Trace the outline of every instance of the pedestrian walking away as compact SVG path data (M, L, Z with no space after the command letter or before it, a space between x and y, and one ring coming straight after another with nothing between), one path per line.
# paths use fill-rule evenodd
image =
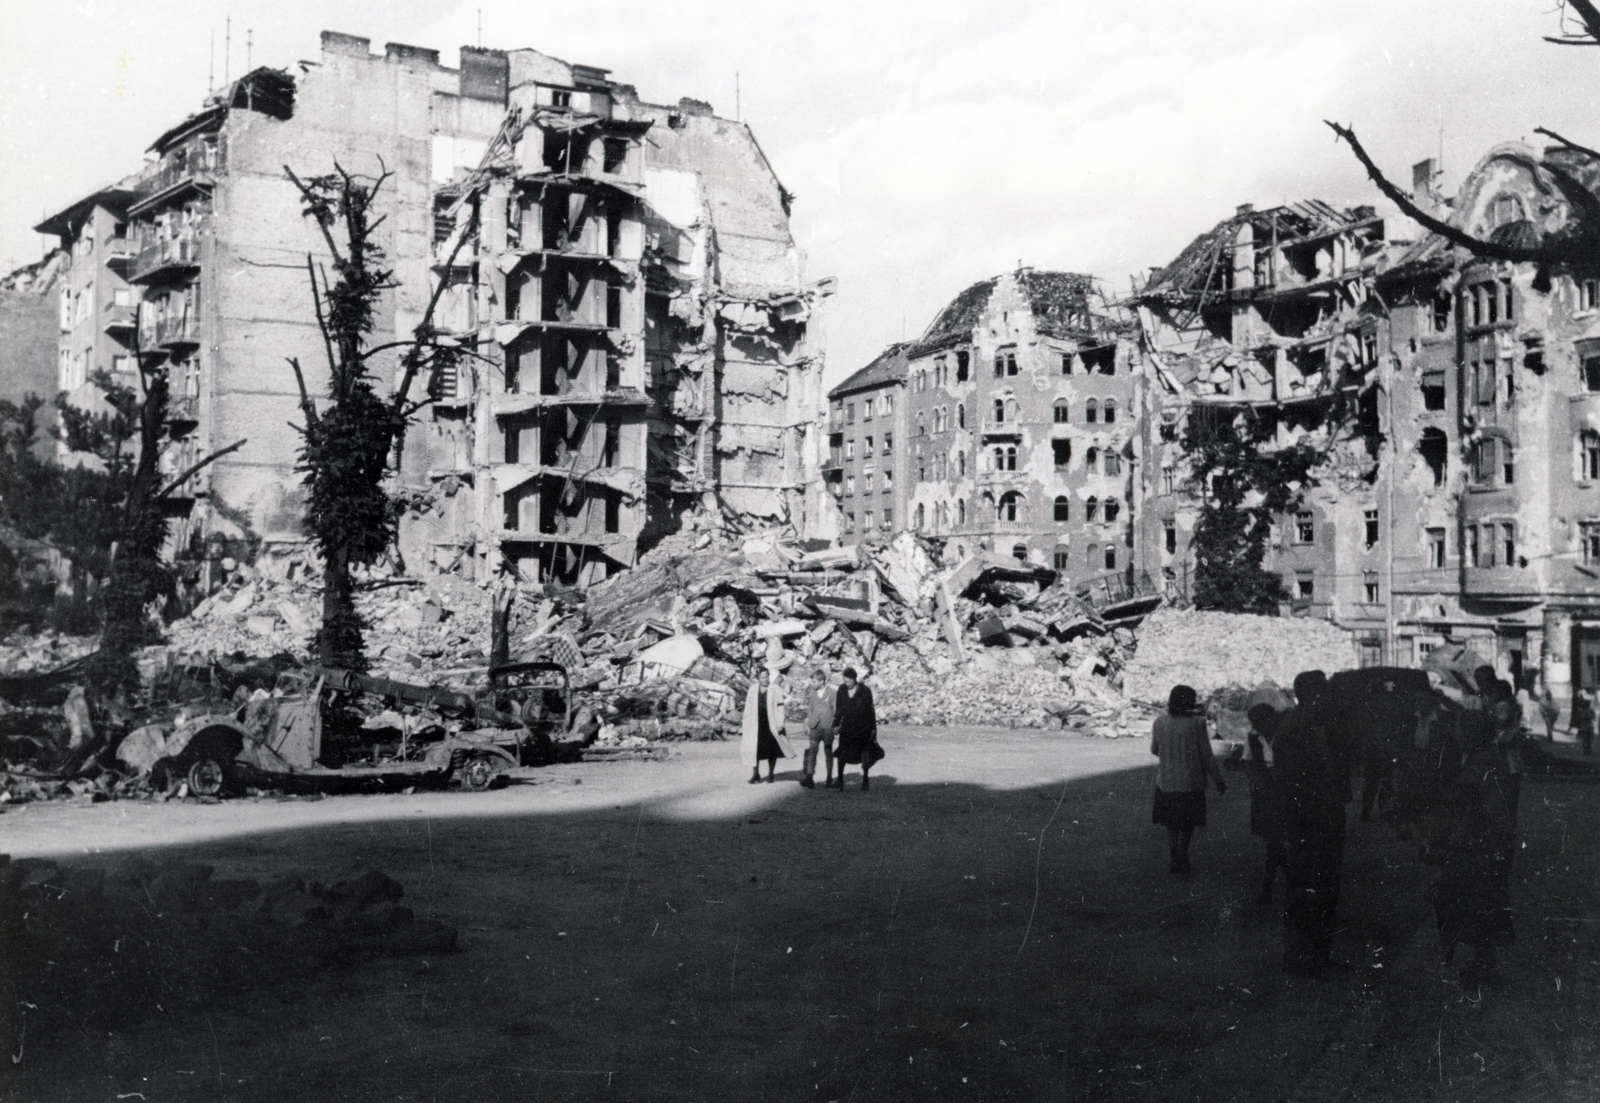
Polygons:
M809 745L804 753L802 787L814 788L814 777L819 747L825 759L825 787L832 787L834 756L833 752L835 731L835 693L829 689L827 671L819 667L813 674L813 684L804 692L803 701L805 708L803 722Z
M1280 720L1272 748L1281 827L1287 850L1283 969L1290 974L1316 977L1349 967L1331 958L1339 897L1345 837L1345 804L1350 798L1348 769L1336 748L1329 711L1323 705L1327 683L1325 674L1318 669L1296 675L1293 689L1298 704Z
M1260 906L1270 902L1272 887L1279 869L1287 866L1287 853L1283 840L1271 747L1279 717L1278 711L1265 703L1252 706L1246 714L1252 727L1247 737L1247 754L1245 764L1251 788L1250 831L1264 841L1265 849L1262 883L1256 900Z
M1195 828L1206 824L1205 786L1208 779L1214 782L1219 796L1225 794L1226 786L1211 748L1204 716L1197 713L1197 693L1191 686L1177 685L1169 693L1167 714L1156 718L1152 727L1151 753L1159 758L1153 802L1152 822L1165 827L1168 833L1170 857L1169 872L1177 874L1190 872L1189 849Z
M844 768L846 764L860 764L862 771L862 791L870 789L870 768L886 754L878 743L875 707L871 689L859 681L856 670L848 667L843 671L844 683L837 692L834 705L838 734L838 772L836 785L841 791L844 787Z
M760 761L767 762L767 783L774 781L775 759L793 757L785 737L785 710L781 690L773 684L770 670L762 667L757 676L757 681L749 690L745 704L740 752L742 762L752 767L750 783L760 782Z
M1571 725L1584 755L1591 755L1595 732L1596 714L1589 692L1580 690L1574 696L1571 715Z

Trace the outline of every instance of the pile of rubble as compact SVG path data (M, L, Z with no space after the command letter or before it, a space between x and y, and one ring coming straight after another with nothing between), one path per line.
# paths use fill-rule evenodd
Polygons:
M1330 673L1357 665L1350 633L1320 619L1272 617L1189 610L1161 609L1149 615L1140 626L1138 651L1124 671L1123 688L1129 699L1155 704L1164 702L1173 684L1186 684L1195 688L1203 698L1239 686L1243 677L1284 687L1291 686L1296 672L1318 668Z
M567 735L596 757L644 749L671 739L721 739L737 734L751 677L765 666L781 685L802 686L818 668L833 678L853 666L874 689L881 723L1064 728L1110 737L1147 731L1150 709L1123 697L1123 670L1135 653L1134 623L1161 598L1135 594L1114 609L1065 583L1050 569L982 552L958 564L941 563L938 546L905 532L885 547L802 547L788 529L736 535L693 531L668 537L629 569L584 592L555 585L506 587L443 575L419 581L376 571L362 579L357 608L365 619L372 680L482 696L490 663L492 625L502 623L505 659L554 661L570 678ZM43 636L0 643L0 660L14 670L50 670L0 682L0 800L69 796L95 800L150 791L113 753L120 735L169 723L151 709L184 706L198 693L217 713L250 708L257 698L274 695L277 678L309 661L307 648L320 616L320 586L306 571L262 571L225 560L218 588L167 629L168 642L138 656L148 700L125 702L93 721L72 672L91 642ZM430 718L429 712L400 725L401 737ZM38 699L10 692L13 683Z

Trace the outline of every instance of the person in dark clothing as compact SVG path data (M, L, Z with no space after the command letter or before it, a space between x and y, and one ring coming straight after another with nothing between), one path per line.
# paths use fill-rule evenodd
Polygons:
M1496 949L1514 941L1510 896L1510 877L1516 840L1513 775L1503 746L1497 743L1492 713L1468 712L1461 716L1458 739L1442 747L1439 757L1441 772L1440 799L1432 849L1441 866L1441 874L1430 893L1446 964L1452 963L1458 944L1472 949L1473 959L1462 971L1462 980L1473 984L1496 979Z
M1265 854L1262 883L1257 900L1258 905L1266 905L1271 899L1271 891L1278 869L1288 864L1280 820L1271 746L1280 714L1271 706L1263 703L1251 707L1246 714L1252 727L1247 737L1248 751L1246 767L1251 789L1250 830L1265 842Z
M1160 759L1153 799L1152 822L1168 829L1170 857L1169 872L1179 874L1190 872L1188 851L1195 828L1206 823L1205 785L1209 779L1215 783L1219 796L1225 793L1226 786L1211 749L1204 716L1197 713L1197 695L1195 689L1179 684L1170 691L1167 714L1156 718L1152 726L1151 753Z
M834 711L838 734L838 773L836 785L842 791L844 787L844 768L846 764L860 764L862 771L862 791L870 789L870 768L886 754L877 741L877 726L873 697L870 688L859 682L854 667L843 670L843 684L837 692Z
M1299 673L1293 682L1297 706L1280 720L1273 746L1281 829L1287 849L1283 970L1291 974L1316 977L1349 967L1330 958L1339 896L1345 835L1345 803L1350 797L1348 769L1336 745L1336 734L1323 703L1327 679L1321 670Z
M1587 691L1579 690L1574 696L1571 714L1571 725L1581 746L1583 755L1591 755L1595 731L1596 716Z

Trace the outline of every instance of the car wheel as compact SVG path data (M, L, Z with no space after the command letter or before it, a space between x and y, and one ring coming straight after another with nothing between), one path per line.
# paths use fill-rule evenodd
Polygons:
M187 777L190 793L202 796L218 796L222 791L226 781L226 774L222 766L212 758L203 758L191 765Z
M488 789L497 772L497 763L487 756L478 755L468 759L462 767L461 778L465 788L475 791L482 791Z

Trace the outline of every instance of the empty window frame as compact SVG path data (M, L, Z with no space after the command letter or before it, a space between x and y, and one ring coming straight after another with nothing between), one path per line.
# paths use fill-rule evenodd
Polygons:
M1427 528L1425 532L1428 556L1428 567L1435 569L1445 568L1447 561L1447 553L1446 532L1445 528Z
M1177 540L1176 523L1174 519L1165 519L1163 523L1163 544L1166 554L1175 554L1177 549Z
M1053 566L1058 572L1068 570L1070 566L1070 551L1067 545L1059 544L1054 546L1053 555Z
M957 409L957 428L963 429L966 427L965 410L964 404L958 404Z
M1053 509L1053 520L1057 522L1070 522L1070 499L1064 495L1059 495L1054 498Z
M1054 402L1053 409L1053 422L1056 424L1067 424L1070 420L1070 406L1068 400L1064 399L1058 399Z
M1025 505L1021 494L1016 491L1007 491L999 500L997 507L997 520L1004 522L1015 522L1023 518L1025 514Z
M1115 522L1118 518L1120 510L1120 501L1115 497L1109 496L1102 502L1102 507L1104 515L1104 520L1108 523Z
M1296 512L1294 528L1294 543L1299 544L1310 544L1315 542L1315 523L1313 511Z
M1121 456L1113 450L1108 448L1102 453L1101 464L1102 473L1107 476L1119 476L1121 472Z
M1380 531L1378 509L1366 509L1364 513L1365 547L1370 549L1376 546L1379 541Z
M956 353L956 382L966 382L969 377L969 368L970 356L968 352L963 350Z
M1578 528L1580 547L1580 554L1583 562L1591 566L1600 565L1600 521L1587 521L1579 523Z
M1107 543L1104 547L1103 565L1106 570L1113 570L1117 569L1117 556L1116 545Z
M1584 355L1580 362L1580 372L1584 389L1589 392L1600 393L1600 355Z
M1057 471L1064 471L1070 468L1072 452L1070 440L1062 439L1055 439L1051 440L1054 466Z
M1578 435L1577 476L1580 481L1600 481L1600 434L1592 430L1585 430Z
M1099 499L1095 496L1090 496L1086 499L1085 506L1085 521L1093 523L1099 521Z
M1013 544L1012 553L1013 557L1019 561L1024 563L1028 561L1028 549L1026 544L1022 543Z
M1363 600L1369 604L1377 604L1380 600L1380 580L1378 572L1374 571L1363 572Z
M1108 424L1113 424L1116 419L1117 405L1114 398L1107 398L1103 404L1103 423Z
M1096 399L1090 398L1085 402L1085 423L1094 424L1098 422L1098 403Z
M925 510L924 505L919 503L914 512L914 527L916 531L922 531L925 526Z
M993 421L997 425L1005 424L1006 419L1006 405L1004 399L995 399L992 404Z

